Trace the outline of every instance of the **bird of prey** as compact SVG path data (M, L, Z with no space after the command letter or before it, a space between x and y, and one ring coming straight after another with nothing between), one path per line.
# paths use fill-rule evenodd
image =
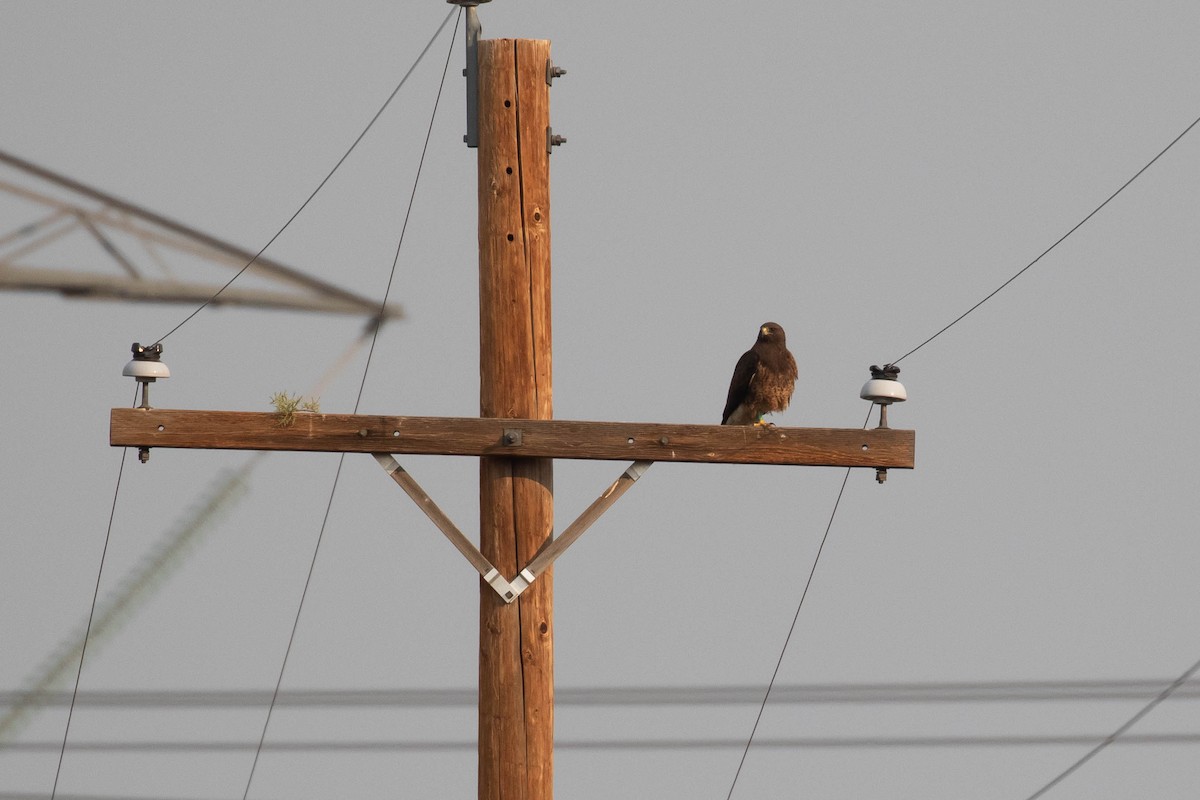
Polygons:
M733 374L722 419L721 425L770 425L762 420L763 414L782 411L788 407L798 373L794 357L787 349L784 329L776 323L768 322L760 326L756 342L738 361Z

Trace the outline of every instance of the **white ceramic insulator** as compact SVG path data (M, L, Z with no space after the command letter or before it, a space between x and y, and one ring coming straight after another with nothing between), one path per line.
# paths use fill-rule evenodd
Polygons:
M860 397L876 403L887 404L906 401L907 397L905 387L899 381L883 379L871 379L864 384L860 393Z
M167 366L161 362L133 359L123 369L122 375L128 377L157 379L170 377L170 372Z

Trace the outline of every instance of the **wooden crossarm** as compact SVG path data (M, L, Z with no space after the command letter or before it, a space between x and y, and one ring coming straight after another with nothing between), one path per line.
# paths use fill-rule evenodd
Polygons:
M858 467L911 469L914 465L915 431L894 429L758 428L739 426L480 418L457 418L297 413L293 425L283 428L274 413L120 408L111 411L110 445L132 447L346 452L587 459Z

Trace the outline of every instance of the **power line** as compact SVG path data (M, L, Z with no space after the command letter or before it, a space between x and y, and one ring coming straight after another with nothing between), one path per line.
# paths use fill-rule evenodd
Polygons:
M408 80L449 21L455 10L451 9L400 81L357 137L328 173L298 208L269 240L254 255L241 269L211 296L168 332L157 339L156 343L162 342L194 317L217 298L251 266L282 234L322 189L367 134Z
M759 725L786 652L796 626L798 618L809 589L843 495L851 469L847 468L823 535L814 558L811 568L782 648L767 688L765 692L749 737L746 742L727 796L728 800L732 795ZM862 427L865 428L870 418L870 409Z
M432 133L434 123L444 87L450 59L452 54L463 7L459 6L459 16L456 20L437 93L420 156L409 199L395 250L394 256L384 294L380 304L380 316L381 320L387 304L396 274L401 250L413 208ZM378 337L379 326L375 326L354 408L354 413L358 412L371 362Z
M86 651L99 596L99 591L112 530L128 448L123 448L113 495L107 527L87 622L80 650L79 663L75 678L72 699L67 716L52 789L51 800L55 798L67 747L70 728L75 706L75 699L78 694ZM135 389L133 403L136 407L137 397L137 390Z
M948 330L1001 291L1032 267L1092 218L1146 171L1200 122L1200 116L1190 124L1156 155L1106 199L1040 254L998 287L934 334L891 363L896 364L916 352Z
M1164 680L1133 679L1104 681L1044 681L774 685L770 699L777 704L841 705L848 704L947 704L1112 701L1143 700L1163 687ZM0 706L55 707L69 705L73 699L77 707L132 709L177 708L242 708L268 705L273 693L268 690L94 690L77 692L0 692ZM556 706L597 707L626 706L699 706L760 704L763 688L747 685L687 686L559 687L555 690ZM374 707L419 708L476 707L477 688L431 689L321 689L281 690L276 697L276 705L294 708L333 708ZM1200 699L1200 682L1185 683L1172 695L1177 699Z
M12 703L6 703L0 698L0 706L9 706L0 715L0 740L13 736L43 694L62 679L79 659L85 629L87 645L93 653L106 637L111 637L120 627L139 601L143 601L164 580L172 567L178 564L187 548L195 543L203 531L214 523L220 511L245 491L245 481L253 466L267 454L259 450L237 470L225 472L213 483L203 501L168 533L155 542L134 567L116 581L114 587L98 600L88 616L64 637L60 644L29 678L25 690L11 693ZM80 693L76 691L63 693L64 703L77 704L76 698Z
M214 300L252 265L297 217L324 186L368 132L407 81L455 12L453 8L443 20L409 69L363 130L329 172L297 210L258 252L228 281L211 297L198 307L173 328L156 341L161 342L189 321ZM51 796L51 800L55 798L67 747L69 733L80 682L85 655L98 600L100 586L108 544L110 540L127 450L123 449L99 568L80 654L80 658L72 694L73 698L70 705L59 754ZM320 542L320 534L304 589L306 594ZM289 653L294 639L296 626L294 624L288 646ZM323 521L321 531L323 536L326 521ZM333 494L331 490L329 505L332 505ZM279 681L282 681L283 669L281 668ZM334 491L336 491L337 479L335 475ZM246 790L247 795L250 783L248 779ZM252 779L254 769L252 765L250 774ZM442 84L444 85L445 71L443 71ZM262 732L265 739L266 723ZM439 85L438 97L440 100L441 88ZM288 656L285 652L284 667ZM329 510L327 506L326 517L327 522ZM298 609L296 623L298 625L299 615ZM341 462L339 462L338 473L340 474ZM379 326L375 326L375 336ZM386 295L383 307L386 308ZM301 595L301 608L304 603ZM136 393L133 401L136 405ZM422 163L425 158L422 152ZM280 688L277 682L276 691ZM437 106L435 102L434 114Z
M1194 664L1128 720L1084 755L1030 796L1027 800L1036 800L1108 746L1114 743L1129 729L1158 705L1169 697L1191 678L1200 668L1200 660Z
M138 800L138 796L132 796L128 794L114 795L76 794L59 794L57 800ZM8 791L0 793L0 800L44 800L44 792L31 793L33 792ZM183 800L183 798L166 798L160 794L151 796L142 796L147 800Z
M1196 126L1200 121L1199 117L1193 121L1140 169L1087 215L1036 257L995 289L942 328L891 363L897 364L937 338L996 295L1032 267L1091 219L1143 174ZM1198 662L1112 734L1033 794L1027 800L1035 800L1076 770L1114 741L1159 703L1180 687L1200 666Z
M1077 734L1015 735L994 735L793 737L772 737L755 740L756 747L778 749L862 749L1063 746L1077 746L1094 742L1097 735ZM471 740L337 740L320 739L270 742L264 745L263 750L282 753L313 752L335 753L475 751L478 742ZM556 740L556 750L601 751L627 750L682 750L729 749L745 747L741 738L684 738L622 738L587 740ZM71 743L71 751L95 753L230 753L255 749L255 743L244 741L97 741ZM1120 744L1149 746L1200 744L1200 733L1156 733L1127 736L1120 739ZM36 753L55 750L56 742L16 742L3 745L3 752Z
M277 680L248 776L243 797L246 800L265 741L273 710L279 693L289 656L294 643L296 632L334 500L346 454L342 453L339 459L320 529ZM429 142L440 101L462 11L461 5L450 43L418 166L390 272L388 282L381 305L381 312L385 308L394 278L407 225L412 209L428 149ZM379 330L378 324L372 332L372 338L354 407L353 413L358 413ZM438 34L449 19L449 14L438 29Z
M165 575L188 548L197 542L203 530L214 523L218 515L243 492L254 468L269 454L265 451L256 451L237 470L227 471L216 479L205 496L175 526L175 530L162 538L140 559L135 567L117 581L116 587L98 601L91 615L90 632L87 638L89 650L92 654L105 636L111 636L131 613L135 603L144 599L165 580ZM50 688L78 661L88 618L85 614L76 630L70 632L26 682L26 688L10 691L0 690L0 741L13 736L32 710L40 707L89 704L87 691L50 692ZM368 339L380 321L376 317L319 380L316 389L305 394L316 396L345 366L351 357Z

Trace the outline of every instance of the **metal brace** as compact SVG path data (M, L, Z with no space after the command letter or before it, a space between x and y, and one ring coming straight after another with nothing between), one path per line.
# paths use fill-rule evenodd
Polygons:
M511 583L505 579L499 571L493 567L490 571L482 576L485 581L492 586L505 602L511 604L537 577L526 569L522 569Z
M491 586L506 604L511 604L592 524L597 517L643 475L652 462L646 461L634 462L599 498L562 532L560 538L552 541L522 569L510 583L482 554L479 550L443 513L392 455L384 453L372 453L374 457L387 474L410 496L450 541L478 571L485 582Z

